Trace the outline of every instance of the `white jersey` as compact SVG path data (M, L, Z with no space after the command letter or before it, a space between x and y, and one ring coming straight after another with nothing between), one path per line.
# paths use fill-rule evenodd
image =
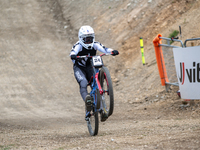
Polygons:
M84 56L82 55L95 56L96 54L96 52L97 50L103 53L107 54L111 54L112 49L111 48L107 48L100 43L98 42L94 42L93 47L92 49L87 49L82 46L79 42L79 40L77 43L73 45L70 55L71 57L71 55ZM73 63L77 63L79 65L84 67L84 66L88 65L89 61L88 62L88 58L86 58L80 61L72 60Z

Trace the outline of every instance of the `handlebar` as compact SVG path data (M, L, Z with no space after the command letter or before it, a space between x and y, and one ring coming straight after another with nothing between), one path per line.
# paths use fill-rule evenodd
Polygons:
M85 56L75 56L78 58L92 58L94 56L83 55ZM98 55L101 57L105 55L110 55L112 54L108 54L102 53L104 54ZM96 55L95 54L95 56L96 56Z
M71 55L71 57L70 55L71 59L75 59L88 58L92 58L93 56L86 55L82 56ZM100 55L94 55L96 56L100 56L101 57L107 55L111 55L115 56L119 54L120 53L116 50L114 50L110 53L112 54L104 53Z

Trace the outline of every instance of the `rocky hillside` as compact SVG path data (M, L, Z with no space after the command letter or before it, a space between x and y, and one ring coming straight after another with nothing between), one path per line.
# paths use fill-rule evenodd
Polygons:
M148 90L150 95L164 88L160 88L160 80L158 74L152 41L157 34L162 34L165 38L180 26L182 27L182 41L189 38L199 37L199 7L200 3L196 0L160 0L156 1L152 0L147 1L139 0L118 0L100 1L96 0L80 1L65 1L59 0L55 1L47 2L55 19L60 27L59 32L69 34L68 39L73 43L77 41L77 34L80 27L85 24L90 25L94 28L96 35L96 40L99 41L106 46L120 51L120 56L115 58L111 58L106 62L112 72L112 76L118 87L117 89L124 89L119 93L125 93L122 95L126 100L131 99L138 98L138 95L134 92L130 94L126 91L135 91L139 89L139 93L147 93L142 90ZM145 58L148 65L142 67L139 38L143 36L144 42ZM70 53L70 47L66 50ZM77 9L76 13L73 12Z

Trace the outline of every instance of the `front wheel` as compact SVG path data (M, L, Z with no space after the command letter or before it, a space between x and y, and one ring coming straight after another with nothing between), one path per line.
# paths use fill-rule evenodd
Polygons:
M100 83L103 91L102 100L102 106L105 113L107 113L108 116L112 115L114 107L114 98L113 89L111 77L109 71L107 67L103 66L100 72Z
M92 113L88 121L87 120L87 124L88 130L91 136L94 136L98 134L99 122L98 115L98 111L94 112L92 112Z

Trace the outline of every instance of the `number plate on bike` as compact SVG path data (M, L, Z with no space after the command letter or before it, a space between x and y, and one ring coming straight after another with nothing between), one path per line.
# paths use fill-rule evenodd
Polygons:
M102 67L103 64L102 60L100 56L93 56L92 58L93 62L93 66L96 67Z

